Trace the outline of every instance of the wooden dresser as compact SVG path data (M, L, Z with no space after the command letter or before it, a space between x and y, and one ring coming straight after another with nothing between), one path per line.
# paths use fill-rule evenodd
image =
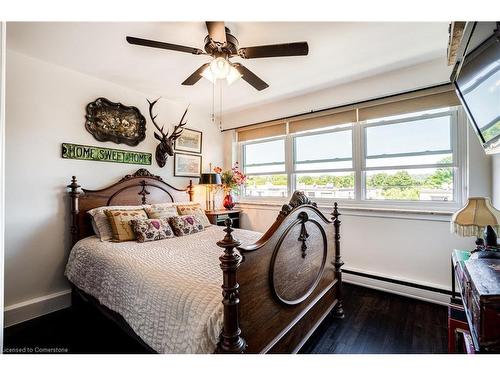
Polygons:
M466 352L481 353L500 353L500 259L470 259L466 252L454 250L452 257L453 270L464 309L468 327L468 332L460 329L455 332L457 340L461 342L458 346L465 348Z

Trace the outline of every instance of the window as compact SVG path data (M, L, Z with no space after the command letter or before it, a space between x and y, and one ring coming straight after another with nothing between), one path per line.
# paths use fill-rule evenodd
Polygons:
M442 113L409 117L398 119L373 121L369 124L362 124L364 143L364 158L363 162L364 180L364 198L368 200L443 201L454 201L454 154L452 145L455 131L455 112L447 111Z
M354 171L352 153L352 125L337 127L333 130L311 134L295 135L293 139L294 143L294 164L295 188L304 191L310 198L342 198L355 199L354 184Z
M457 107L442 107L380 118L372 118L352 123L335 125L325 129L295 133L268 139L240 142L240 156L243 161L244 172L249 176L247 185L243 192L243 199L250 199L259 197L288 198L293 190L301 190L316 201L345 200L354 206L358 205L375 206L385 205L405 207L436 207L453 209L461 204L465 162L464 155L466 136L465 122L459 132L458 119L465 121L464 112Z
M244 171L248 176L246 185L244 188L244 195L247 197L287 197L288 193L288 180L285 165L285 138L244 144L243 148L244 162L243 161Z

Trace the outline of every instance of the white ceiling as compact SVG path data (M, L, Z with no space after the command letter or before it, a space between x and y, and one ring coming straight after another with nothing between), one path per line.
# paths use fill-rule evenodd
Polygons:
M240 47L298 41L307 41L309 45L309 56L271 58L248 60L233 58L234 62L241 62L270 85L268 89L259 92L242 80L224 88L224 110L241 109L358 79L438 58L445 60L448 34L448 23L414 22L410 23L360 22L225 22L239 41ZM179 84L202 64L209 61L210 57L131 45L124 40L127 35L201 48L207 32L203 22L116 23L17 23L9 22L7 29L7 47L28 55L60 65L90 75L113 82L149 95L188 102L202 109L210 109L212 101L212 86L204 78L192 87Z

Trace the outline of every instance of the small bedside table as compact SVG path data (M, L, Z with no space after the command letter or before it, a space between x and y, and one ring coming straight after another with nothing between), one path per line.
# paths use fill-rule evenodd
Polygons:
M232 226L234 228L240 228L240 216L241 210L235 209L231 210L227 210L223 209L224 210L220 210L204 211L209 220L212 224L220 226L224 226L224 222L226 218L231 218L233 223Z

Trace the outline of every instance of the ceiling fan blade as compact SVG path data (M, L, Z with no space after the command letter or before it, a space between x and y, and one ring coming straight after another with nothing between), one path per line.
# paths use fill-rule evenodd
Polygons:
M126 39L130 44L139 45L149 47L164 49L195 54L196 55L204 54L203 50L196 48L179 45L151 40L133 37L127 36Z
M226 43L226 30L224 22L220 21L212 22L208 22L207 20L206 24L208 32L210 37L214 42L218 42L222 44Z
M209 63L205 63L193 73L183 82L182 81L182 85L193 85L199 81L202 77L201 73L209 66Z
M256 89L259 91L266 89L269 85L244 66L238 63L233 63L234 66L242 76L242 78Z
M308 55L309 48L307 42L296 42L292 43L280 44L273 45L269 45L257 46L241 48L238 51L239 56L246 59L257 58L275 57L286 56L295 56Z

